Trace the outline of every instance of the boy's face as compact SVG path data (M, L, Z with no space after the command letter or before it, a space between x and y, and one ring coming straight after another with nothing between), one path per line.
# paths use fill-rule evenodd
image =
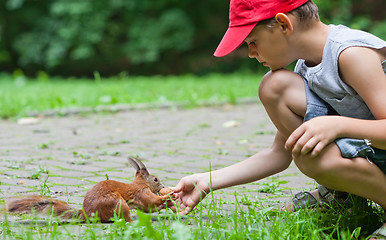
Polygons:
M271 70L275 70L283 68L289 64L293 61L290 54L288 41L286 37L281 30L280 26L278 25L273 28L269 29L265 26L257 25L251 32L245 40L248 45L249 50L248 54L250 58L255 58L261 63L265 66L269 67Z

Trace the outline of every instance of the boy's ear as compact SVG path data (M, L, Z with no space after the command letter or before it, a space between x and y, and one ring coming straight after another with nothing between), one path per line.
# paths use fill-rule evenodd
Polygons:
M288 15L287 15L283 13L278 13L277 15L276 13L275 19L279 25L280 28L283 33L288 36L290 34L293 32L293 25L291 20Z

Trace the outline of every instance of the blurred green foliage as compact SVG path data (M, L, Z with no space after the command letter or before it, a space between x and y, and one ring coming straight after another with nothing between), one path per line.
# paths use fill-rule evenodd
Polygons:
M370 32L383 39L386 39L386 22L385 18L386 14L386 2L383 0L313 0L318 6L319 10L319 14L322 21L326 23L341 24L348 26L355 29L358 29Z
M212 54L227 28L229 1L219 0L204 1L182 0L64 0L1 0L0 5L0 71L11 71L21 68L26 74L35 75L40 69L50 74L71 75L90 75L96 70L105 76L125 71L134 74L176 74L186 72L192 72L198 74L215 71L230 71L241 68L256 69L256 63L247 60L245 50L241 50L224 59L215 59ZM385 5L383 0L315 0L320 9L321 19L328 23L339 23L372 32L382 38L386 38Z

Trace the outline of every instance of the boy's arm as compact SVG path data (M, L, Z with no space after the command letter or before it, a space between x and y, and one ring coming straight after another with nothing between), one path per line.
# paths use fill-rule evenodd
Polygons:
M363 99L377 120L364 120L338 116L325 116L314 118L304 123L290 135L285 145L287 149L291 149L295 153L307 154L309 153L314 156L318 155L327 145L336 139L344 137L360 139L367 139L371 141L373 146L382 149L386 149L386 77L383 71L381 63L385 58L385 52L383 55L378 51L362 47L350 47L342 52L339 58L339 73L343 81L354 89Z
M242 161L228 167L211 172L213 190L215 190L237 185L248 183L259 180L285 170L290 164L292 160L292 157L290 152L284 149L285 138L278 132L271 147L259 152L252 156Z
M342 80L356 91L363 99L377 120L371 121L352 119L345 119L344 125L342 125L341 134L347 137L371 140L373 146L382 149L386 149L386 77L381 64L386 58L386 49L384 48L382 54L381 50L374 50L369 48L359 47L351 47L342 52L339 59L339 68Z
M292 160L291 153L285 150L284 147L285 138L278 132L271 147L256 154L243 161L222 169L211 172L191 175L183 178L181 180L173 189L175 193L175 197L180 197L181 203L180 213L187 214L192 209L209 193L210 189L215 190L237 185L247 183L261 179L284 170L288 167Z

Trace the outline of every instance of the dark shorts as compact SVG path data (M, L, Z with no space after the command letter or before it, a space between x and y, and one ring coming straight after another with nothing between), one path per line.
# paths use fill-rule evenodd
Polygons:
M386 175L386 150L376 149L378 148L371 147L369 141L364 139L340 138L335 140L335 142L339 148L343 157L347 158L362 157L368 160L379 167ZM331 115L338 115L334 109L328 104L318 96L310 89L306 80L305 79L305 84L307 100L307 108L304 120L305 121L318 116Z

